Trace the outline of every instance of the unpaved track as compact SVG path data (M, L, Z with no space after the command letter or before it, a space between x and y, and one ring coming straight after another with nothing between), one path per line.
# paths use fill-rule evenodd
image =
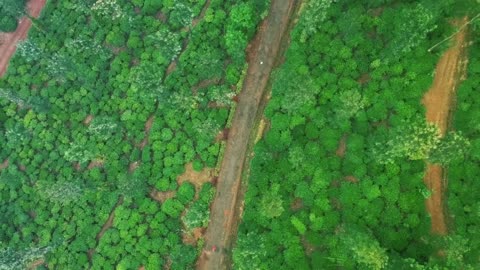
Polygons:
M254 134L252 133L260 104L281 45L282 38L287 29L287 26L294 9L296 0L272 0L271 7L269 14L260 27L251 50L252 52L247 73L235 112L219 174L216 196L211 209L211 217L205 239L205 247L197 263L197 269L206 270L227 269L231 268L230 251L238 224L241 202L237 200L241 184L241 178L247 152L248 144ZM216 252L211 250L215 246Z
M444 53L437 65L433 85L425 95L422 101L426 108L426 121L436 124L439 128L442 136L446 133L453 100L455 96L455 91L463 74L464 74L467 60L465 56L466 38L466 28L457 34L451 48ZM427 210L431 216L431 232L434 234L443 235L447 234L443 201L443 193L447 187L444 184L444 172L442 167L438 165L428 164L427 165L424 181L427 187L432 190L432 194L426 201L426 206ZM468 20L466 17L454 23L457 27L465 24Z
M9 33L0 33L0 77L3 76L7 69L9 61L15 52L17 43L20 41L25 39L32 24L31 20L25 17L20 20L15 32ZM27 5L29 13L32 17L38 18L42 9L46 3L46 0L30 0Z

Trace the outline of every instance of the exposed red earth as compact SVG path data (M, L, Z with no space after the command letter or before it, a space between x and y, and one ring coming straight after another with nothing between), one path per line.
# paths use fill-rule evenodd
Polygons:
M432 86L424 96L422 102L426 109L426 120L437 125L442 137L447 132L448 124L457 87L465 73L467 60L465 53L467 28L465 27L456 35L451 47L443 54L436 67L434 81ZM446 189L445 169L440 166L432 164L427 164L426 172L424 177L424 181L427 187L432 191L432 195L426 200L426 208L431 217L431 233L445 236L448 232L445 218L445 208L443 202L443 194ZM468 20L466 17L453 23L457 26L464 25Z
M216 269L231 269L230 253L241 216L242 208L241 180L243 172L247 166L245 162L247 155L249 143L256 138L254 129L262 99L265 93L270 74L277 61L282 45L283 38L286 32L297 1L291 0L272 0L269 14L261 24L254 39L249 46L248 53L248 70L234 115L219 173L216 196L211 208L211 219L205 237L205 244L204 249L197 262L197 269L211 270Z
M3 76L7 69L9 61L15 52L18 42L25 40L32 25L32 21L26 17L22 17L19 22L16 31L11 33L0 33L0 77ZM35 18L38 18L43 8L46 3L46 0L30 0L27 4L27 9L30 15Z

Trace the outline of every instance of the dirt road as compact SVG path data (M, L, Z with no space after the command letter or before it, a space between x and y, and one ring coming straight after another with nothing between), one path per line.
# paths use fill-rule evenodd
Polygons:
M453 100L455 96L455 92L462 76L465 72L466 64L465 50L466 44L466 28L465 28L457 34L451 48L444 53L437 65L434 81L432 86L424 96L422 102L426 108L426 118L428 122L434 123L439 127L442 137L446 133ZM443 184L444 180L444 169L440 166L427 163L427 167L424 179L426 186L432 191L432 195L426 201L426 206L427 210L431 216L431 232L435 234L443 235L447 234L443 201L443 193L446 188ZM456 27L464 24L468 21L466 17L455 22Z
M211 218L205 238L205 248L197 263L197 269L211 270L231 268L230 251L239 221L241 203L238 199L239 192L241 185L241 178L244 167L249 142L255 135L253 129L258 110L281 44L282 39L294 9L295 0L272 0L271 7L269 14L260 27L251 47L251 52L248 70L239 98L239 102L235 112L219 174L216 196L211 209Z
M12 57L16 49L16 46L18 42L25 39L32 24L31 20L24 16L20 21L15 32L9 33L0 33L0 77L3 76L7 69L10 58ZM41 11L46 3L46 0L30 0L27 5L27 8L31 16L37 18L39 17Z

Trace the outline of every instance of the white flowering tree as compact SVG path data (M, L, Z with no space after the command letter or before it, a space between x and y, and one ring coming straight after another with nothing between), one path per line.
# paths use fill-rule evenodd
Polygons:
M446 164L455 159L463 157L467 151L470 145L469 141L459 133L451 131L444 138L440 133L438 127L434 124L424 122L420 120L415 122L407 122L402 126L392 131L393 134L387 142L377 142L374 152L374 158L382 164L393 163L396 159L405 157L411 160L427 160L434 163Z
M90 9L100 18L105 18L111 20L115 20L124 18L126 16L121 7L117 2L116 0L97 0Z
M92 152L88 150L82 145L78 143L71 143L67 150L64 153L64 157L67 161L72 162L79 161L77 162L84 163L93 159L95 156Z
M338 96L340 104L338 108L337 114L340 118L345 119L355 116L361 110L365 108L368 104L368 100L364 97L361 94L358 90L348 90L343 92Z
M309 0L304 10L304 14L303 14L299 23L302 30L300 38L302 42L305 42L307 39L309 37L316 33L321 26L321 24L327 17L328 11L331 5L337 1L335 0Z
M83 190L78 184L70 182L66 182L48 183L39 182L38 187L38 192L40 196L46 200L64 205L77 200L83 195Z
M181 50L181 45L180 38L179 34L172 32L166 28L160 30L146 37L146 41L151 42L154 47L158 49L158 51L163 57L169 61L175 60L178 56Z
M30 248L22 250L16 250L6 247L8 248L0 248L0 270L23 270L28 268L29 264L35 261L44 258L45 254L52 250L52 247L34 248Z

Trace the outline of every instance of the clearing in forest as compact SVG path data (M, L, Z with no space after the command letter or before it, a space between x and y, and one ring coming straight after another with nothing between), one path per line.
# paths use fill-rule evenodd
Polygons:
M422 102L426 108L426 118L428 122L436 124L440 131L442 136L446 134L456 88L465 71L467 60L465 54L466 40L466 26L457 34L451 47L443 55L436 66L434 82L432 86L424 96ZM432 191L432 195L426 200L426 207L431 217L431 229L432 233L442 235L447 234L447 230L443 202L443 191L446 189L443 169L440 165L428 164L427 165L424 181L427 187ZM464 25L467 21L467 16L461 20L456 21L453 23L457 26Z
M15 51L18 42L25 39L32 24L31 20L27 17L23 17L19 22L16 31L11 33L0 33L0 78L6 72L10 58L12 57ZM41 11L46 3L46 0L30 0L27 5L27 9L30 15L35 18L39 17Z
M286 1L273 0L271 4L269 14L260 26L256 36L251 44L248 60L249 64L247 73L235 112L219 174L216 196L211 208L211 217L205 239L205 247L197 263L197 269L225 269L230 268L230 250L239 222L242 203L239 199L241 186L241 179L244 168L249 142L255 138L253 131L257 117L259 107L271 73L279 53L283 37L293 12L296 1L292 0Z

